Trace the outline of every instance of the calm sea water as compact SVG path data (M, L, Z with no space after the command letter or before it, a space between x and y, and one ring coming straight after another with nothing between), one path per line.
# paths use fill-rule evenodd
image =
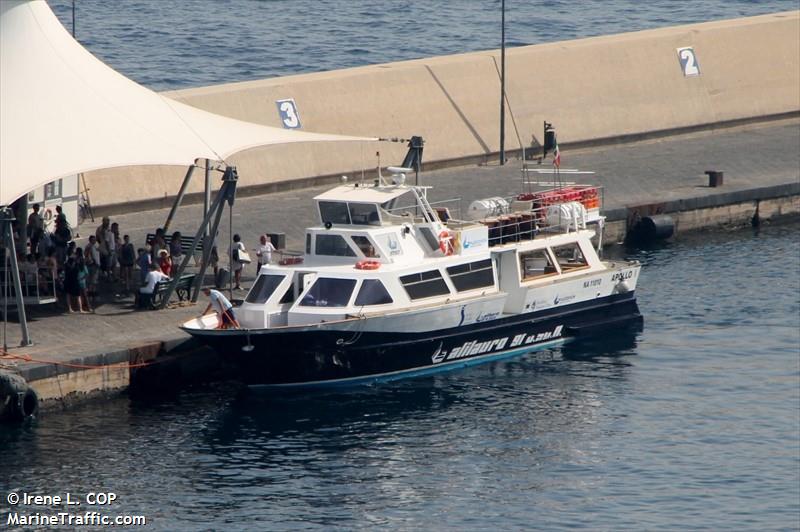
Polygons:
M130 78L157 90L207 85L487 49L500 48L500 1L494 0L126 0L76 0L76 37L97 56ZM508 46L525 45L798 9L798 0L706 0L702 2L619 0L506 0ZM47 0L68 29L72 29L72 0Z
M755 231L704 233L651 249L626 253L644 263L638 298L646 321L643 331L612 335L461 371L342 393L289 396L238 395L227 385L184 391L175 398L142 403L123 396L48 415L24 427L0 427L0 516L5 524L9 490L46 494L114 491L119 501L104 513L147 515L152 530L269 530L383 528L411 530L551 529L632 530L796 530L800 525L800 262L799 221Z

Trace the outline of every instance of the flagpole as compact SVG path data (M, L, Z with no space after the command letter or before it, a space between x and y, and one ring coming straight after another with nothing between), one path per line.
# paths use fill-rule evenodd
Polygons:
M505 156L505 0L501 0L501 70L500 121L500 165L504 165L506 161Z

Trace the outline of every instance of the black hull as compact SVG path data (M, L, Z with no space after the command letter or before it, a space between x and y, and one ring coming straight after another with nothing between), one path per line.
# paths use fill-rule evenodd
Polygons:
M219 334L188 331L235 365L242 381L250 385L286 387L346 385L391 380L446 370L520 354L593 332L642 322L633 292L529 314L520 315L444 330L420 333L386 332L347 332L323 330L285 331L268 330Z

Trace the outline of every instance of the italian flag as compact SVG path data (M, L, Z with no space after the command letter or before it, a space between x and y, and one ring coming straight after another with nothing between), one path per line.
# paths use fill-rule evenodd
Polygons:
M555 147L553 153L553 165L558 168L560 167L561 159L560 151L557 142L557 138L555 141Z

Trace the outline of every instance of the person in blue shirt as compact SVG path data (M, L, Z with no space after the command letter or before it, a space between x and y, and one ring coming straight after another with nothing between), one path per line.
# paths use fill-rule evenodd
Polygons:
M206 287L202 290L209 298L209 304L203 312L203 316L207 315L212 308L216 313L218 320L218 328L225 329L232 328L241 328L239 323L236 318L234 313L233 306L230 302L220 291Z

